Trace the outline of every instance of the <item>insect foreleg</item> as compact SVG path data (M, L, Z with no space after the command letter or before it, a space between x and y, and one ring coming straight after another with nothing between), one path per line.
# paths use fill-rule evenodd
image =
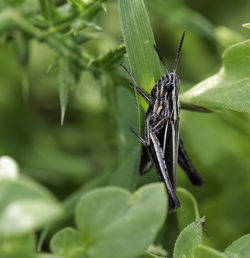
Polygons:
M151 102L151 100L143 90L136 82L136 81L133 75L129 69L125 66L122 64L120 64L127 72L130 76L136 89L141 96L150 104Z

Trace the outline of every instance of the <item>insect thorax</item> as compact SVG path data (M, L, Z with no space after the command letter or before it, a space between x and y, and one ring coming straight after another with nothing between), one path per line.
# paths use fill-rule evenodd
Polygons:
M151 94L152 98L157 99L162 99L166 98L166 94L168 95L172 92L174 91L177 96L179 92L179 80L178 76L174 73L168 73L170 74L163 75L160 80L156 83L151 92Z

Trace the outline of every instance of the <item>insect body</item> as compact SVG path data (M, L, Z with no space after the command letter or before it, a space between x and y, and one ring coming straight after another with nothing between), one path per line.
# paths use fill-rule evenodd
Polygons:
M154 165L161 181L165 183L166 188L169 198L169 209L172 210L178 208L180 204L176 194L176 171L177 161L180 164L193 184L200 185L203 183L202 179L194 167L189 157L188 156L182 141L179 137L179 125L180 109L178 96L180 85L180 81L176 73L179 56L184 38L185 33L183 33L179 46L176 57L173 72L170 72L167 66L155 45L155 48L158 55L166 70L167 74L162 76L162 78L156 83L151 92L151 97L148 97L144 91L138 86L131 72L123 64L122 66L129 74L137 91L143 96L148 103L149 107L146 116L145 123L144 138L143 138L131 128L132 131L142 143L144 147L142 153L140 168L140 173L144 174Z

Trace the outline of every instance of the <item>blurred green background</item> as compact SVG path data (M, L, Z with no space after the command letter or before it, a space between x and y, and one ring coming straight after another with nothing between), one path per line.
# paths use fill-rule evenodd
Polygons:
M82 70L80 79L76 86L67 110L63 127L60 123L60 107L58 90L59 88L56 68L48 72L48 68L53 60L53 50L43 43L36 40L30 40L30 60L27 67L19 65L17 59L17 46L11 39L2 36L0 50L0 155L9 155L18 161L22 173L30 176L48 187L62 200L70 196L78 189L105 173L114 172L108 183L134 188L133 178L140 181L139 185L157 178L154 174L138 179L136 175L126 174L134 165L133 161L139 159L138 142L130 132L129 127L137 124L136 100L128 82L118 62L102 76L100 69L98 75L86 69ZM229 111L218 113L201 113L182 110L181 117L181 133L187 149L195 165L204 178L205 185L201 188L192 187L180 168L178 172L178 184L192 192L197 199L201 215L205 215L207 220L208 242L213 246L221 250L243 234L250 232L250 148L249 143L250 131L249 114ZM249 31L240 25L249 21L250 1L240 0L236 2L220 1L203 1L145 0L157 44L170 67L173 63L179 39L183 29L187 32L179 65L178 72L182 82L182 91L185 91L200 81L217 72L221 65L221 55L226 47L249 37ZM123 42L120 28L117 1L107 1L106 12L102 11L95 17L94 22L102 28L101 32L94 31L94 37L84 45L84 49L90 56L97 57L116 47ZM129 150L131 144L135 144L137 149ZM112 87L107 87L108 80L112 81ZM19 37L17 30L12 37ZM115 99L109 99L115 91Z

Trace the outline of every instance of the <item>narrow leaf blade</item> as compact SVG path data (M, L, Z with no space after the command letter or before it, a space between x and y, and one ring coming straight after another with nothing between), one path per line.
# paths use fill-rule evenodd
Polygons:
M149 94L154 85L156 81L160 79L161 75L161 68L157 54L156 54L153 46L155 42L150 23L145 6L143 0L139 0L135 1L131 0L118 0L119 7L120 19L123 36L125 42L125 46L127 51L129 64L131 70L138 84ZM144 103L144 110L146 107L145 102L142 102L140 97L140 104Z

